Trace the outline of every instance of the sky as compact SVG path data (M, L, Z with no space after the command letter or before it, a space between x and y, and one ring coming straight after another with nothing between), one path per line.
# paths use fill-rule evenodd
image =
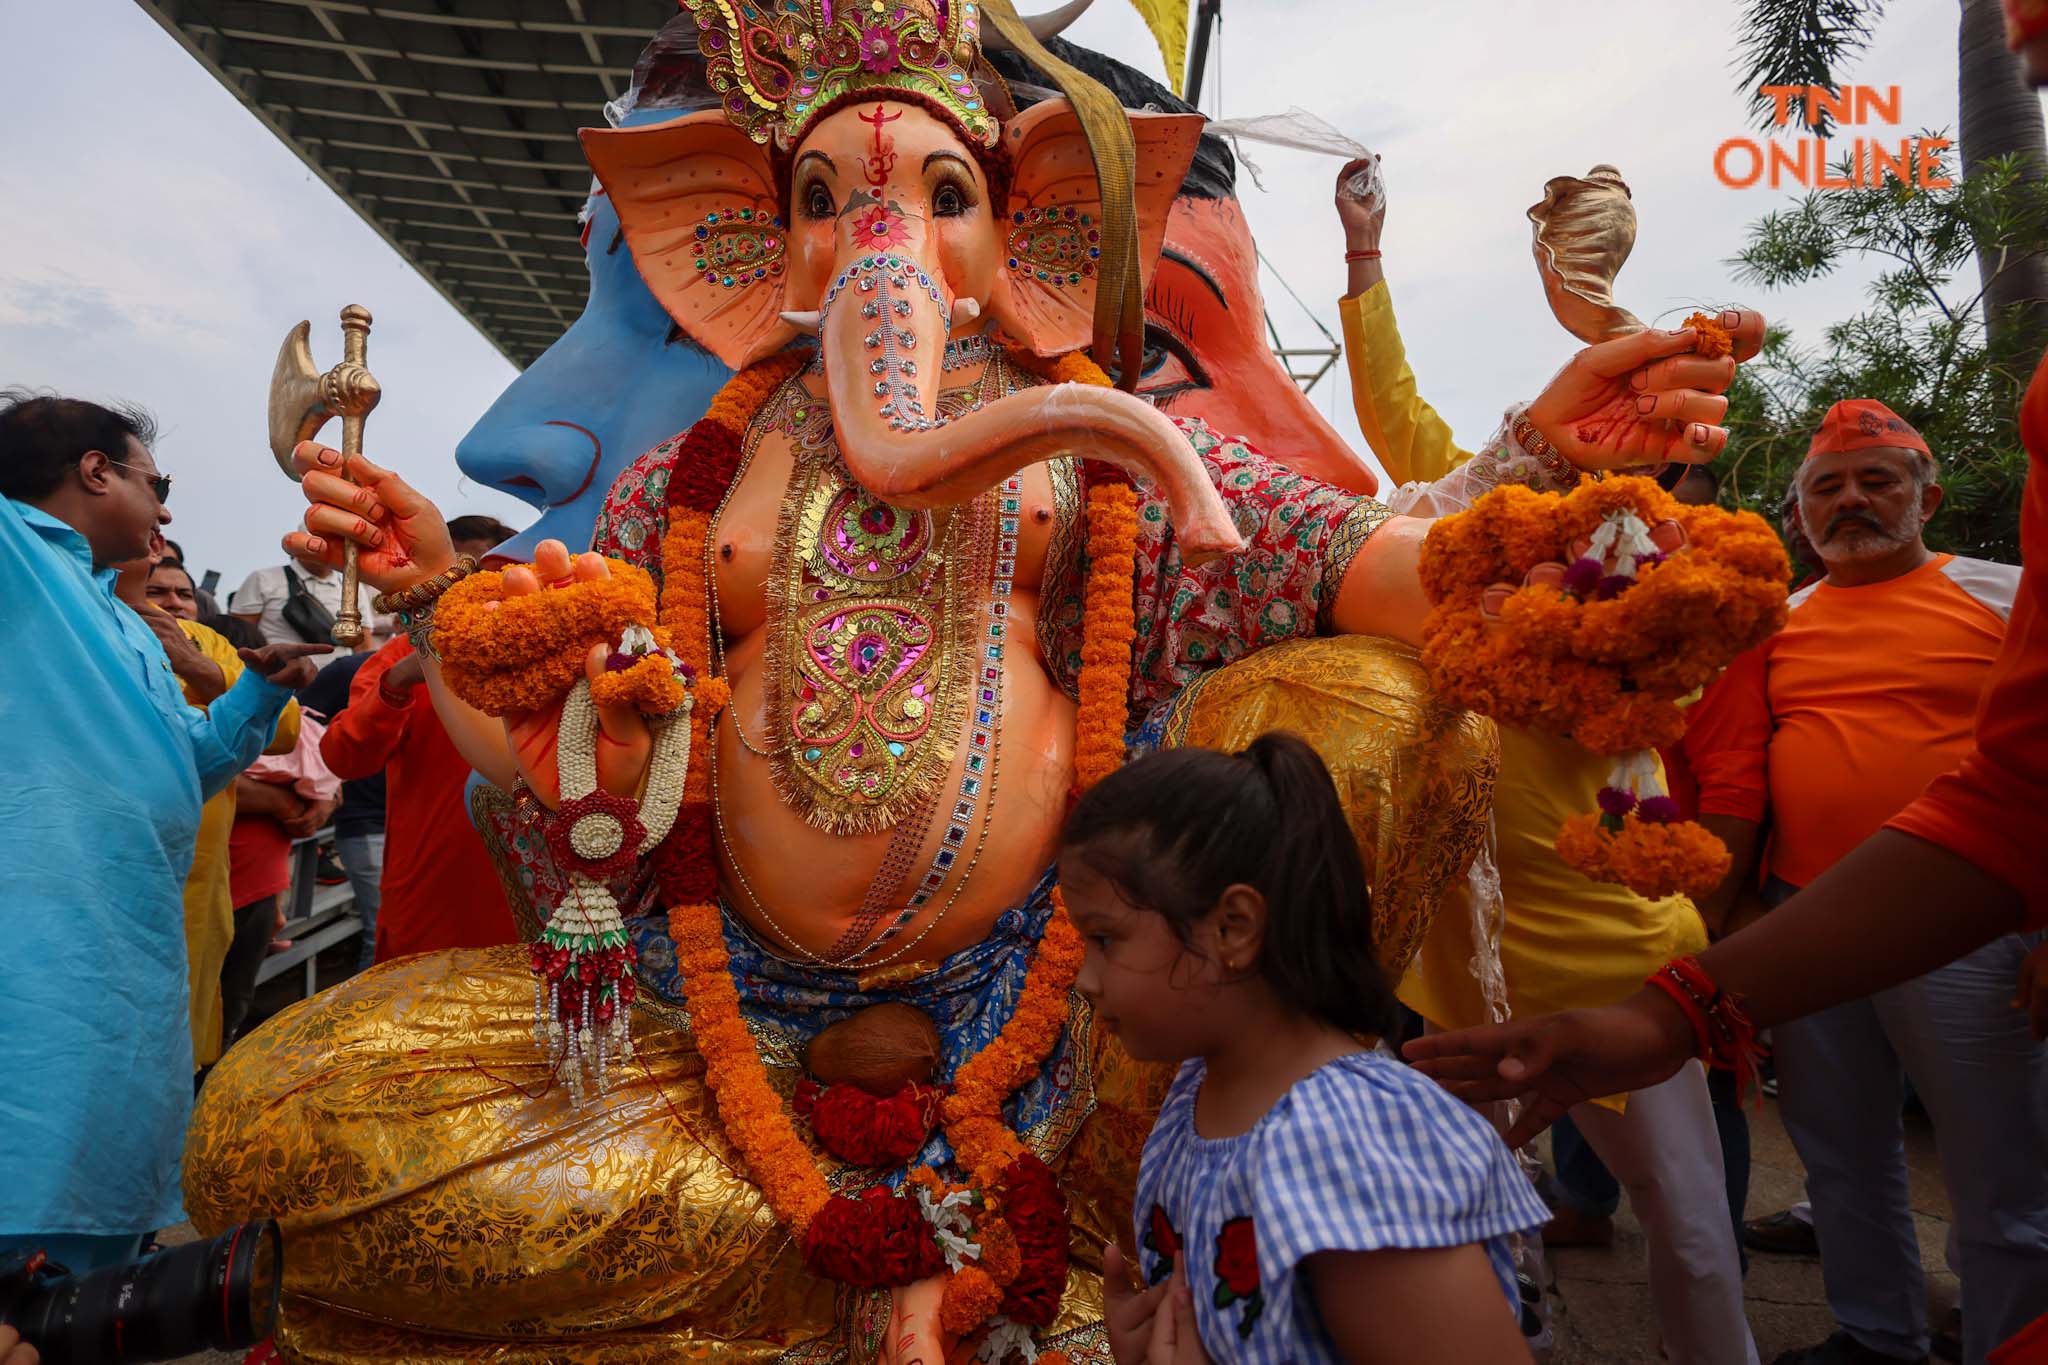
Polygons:
M447 515L480 512L523 526L531 509L460 477L451 455L460 437L515 375L513 367L130 0L0 0L0 356L0 383L143 403L161 420L157 463L176 478L171 532L196 568L219 570L227 589L270 562L304 504L268 454L263 410L277 346L293 322L310 317L317 363L339 359L338 307L360 301L376 314L369 359L385 390L365 447L434 497ZM1226 0L1202 107L1229 120L1304 108L1380 153L1390 193L1383 261L1420 388L1469 447L1485 441L1508 403L1532 396L1577 347L1542 301L1525 213L1549 178L1613 163L1632 187L1640 232L1615 297L1647 322L1674 323L1695 307L1743 301L1806 336L1857 311L1869 267L1782 292L1738 285L1729 265L1752 221L1795 200L1796 190L1728 189L1713 176L1713 152L1728 137L1754 136L1732 72L1739 5L1645 0L1465 0L1457 5L1360 5L1347 0ZM1333 335L1345 276L1342 236L1331 205L1336 158L1247 145L1264 189L1240 170L1240 193L1262 250ZM1890 6L1875 40L1843 79L1900 89L1900 126L1869 130L1888 139L1956 125L1956 7L1914 0ZM1125 0L1100 0L1066 35L1162 75L1159 50ZM1290 346L1323 345L1311 317L1268 272L1267 305ZM1362 449L1341 364L1312 393L1338 430Z

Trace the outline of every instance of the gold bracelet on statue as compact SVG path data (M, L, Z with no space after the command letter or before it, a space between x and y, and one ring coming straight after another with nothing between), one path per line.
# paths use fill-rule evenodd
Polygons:
M415 613L430 606L455 584L478 570L479 562L473 555L462 555L453 565L436 575L395 593L380 593L373 599L373 610L379 613Z
M1560 491L1575 487L1582 477L1582 471L1562 456L1548 439L1525 415L1516 419L1511 428L1515 441L1537 461L1539 465Z
M416 652L425 659L438 663L441 657L434 643L434 604L430 603L415 613L399 613L400 626L406 633Z

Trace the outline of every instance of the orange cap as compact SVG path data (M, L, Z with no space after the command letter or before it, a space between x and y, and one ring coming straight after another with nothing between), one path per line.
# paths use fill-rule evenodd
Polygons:
M1911 449L1932 456L1930 449L1918 432L1883 403L1870 399L1847 399L1835 403L1825 415L1811 442L1807 458L1826 453L1845 452L1874 447Z

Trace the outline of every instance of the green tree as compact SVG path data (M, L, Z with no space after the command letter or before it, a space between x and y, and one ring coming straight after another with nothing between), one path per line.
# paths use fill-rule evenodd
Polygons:
M2021 328L1987 326L1984 297L2000 276L1981 279L1972 260L2004 261L2008 270L2048 249L2048 186L2015 155L1985 162L1948 190L1918 191L1889 181L1877 188L1816 192L1752 225L1746 245L1732 262L1739 281L1769 289L1811 281L1854 259L1878 259L1884 266L1867 291L1865 310L1825 329L1818 344L1801 342L1783 328L1773 328L1759 357L1742 367L1730 392L1730 451L1721 461L1724 501L1776 520L1780 500L1825 410L1838 400L1860 396L1884 402L1922 432L1936 455L1947 499L1929 530L1929 544L1961 554L2018 562L2017 512L2028 463L2016 432L2019 405L2038 353Z
M2005 48L2000 0L1958 0L1959 140L1963 176L1974 177L1989 163L2016 157L2023 177L2036 182L2048 177L2048 137L2037 96L2024 79L2017 58ZM1862 52L1884 15L1885 0L1747 0L1738 55L1739 88L1750 97L1758 126L1771 128L1775 102L1759 93L1764 85L1840 88L1840 71ZM2019 257L1981 256L1978 262L1981 307L1992 334L2016 333L2020 344L2037 347L2048 338L2048 258L2036 249ZM1824 105L1816 110L1815 132L1826 138L1835 130ZM1804 116L1794 112L1795 128Z

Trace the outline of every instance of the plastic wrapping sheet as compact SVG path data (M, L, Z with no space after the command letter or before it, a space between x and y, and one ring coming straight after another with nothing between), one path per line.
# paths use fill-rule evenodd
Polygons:
M1370 159L1371 164L1346 179L1341 189L1346 196L1370 202L1374 210L1383 213L1387 194L1377 155L1318 116L1297 106L1284 113L1210 122L1205 131L1229 139L1238 159L1262 190L1259 167L1244 153L1242 144L1247 141L1347 159Z

